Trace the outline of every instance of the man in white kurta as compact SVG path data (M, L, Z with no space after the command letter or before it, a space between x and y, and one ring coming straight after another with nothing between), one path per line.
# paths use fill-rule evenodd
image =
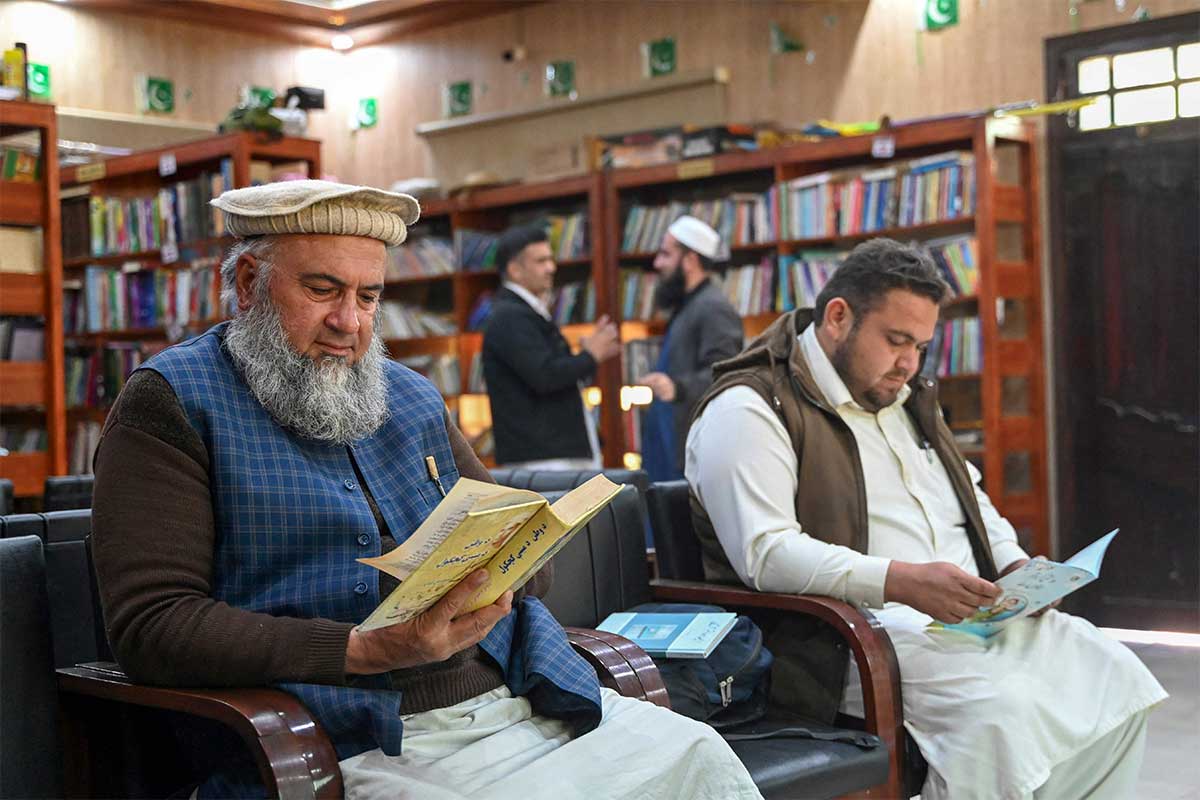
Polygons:
M784 424L763 397L749 386L732 386L713 398L693 426L687 441L685 472L738 576L750 587L765 591L828 595L875 611L890 635L900 665L905 725L931 767L921 796L931 799L1130 798L1142 758L1147 710L1167 695L1132 652L1082 619L1055 611L1018 621L990 639L925 627L935 618L905 603L887 602L889 582L907 565L947 562L982 583L965 528L967 521L943 463L919 434L904 406L926 337L890 337L886 347L898 354L880 384L886 401L868 410L850 391L842 373L861 382L864 369L844 359L863 345L840 350L830 337L823 347L815 321L799 335L799 349L825 402L853 432L865 484L869 532L867 553L820 541L796 517L798 457ZM1027 559L1012 528L978 486L980 474L968 464L992 556L1001 575ZM863 717L861 687L852 663L842 711ZM881 392L859 393L867 407L877 405ZM912 304L913 297L884 296L882 314L891 298Z

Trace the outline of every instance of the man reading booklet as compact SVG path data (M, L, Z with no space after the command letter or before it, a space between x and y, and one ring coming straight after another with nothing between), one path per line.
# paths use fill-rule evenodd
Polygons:
M889 634L899 664L905 725L930 767L921 795L924 800L1132 798L1144 748L1147 711L1167 695L1135 655L1082 619L1055 610L1017 620L989 639L927 628L928 622L957 623L1001 596L996 581L1029 563L1012 526L999 514L980 485L980 475L959 453L939 410L936 382L917 374L948 290L926 251L878 238L855 248L833 274L812 308L786 314L736 358L716 365L716 383L700 404L687 444L686 475L693 491L693 516L710 579L739 581L763 591L823 594L872 609ZM777 658L772 690L777 699L830 719L838 712L863 715L860 681L842 643L798 622L778 626L766 643Z
M504 491L440 518L444 491L457 499L491 479L453 424L438 391L428 381L390 359L374 327L387 259L385 246L400 244L419 213L416 201L404 195L317 181L297 181L226 192L216 201L237 241L222 264L223 296L237 305L234 319L150 359L130 378L107 420L95 461L94 554L105 619L115 656L135 681L182 686L275 686L300 698L337 749L346 796L354 798L615 798L642 797L759 798L739 759L711 729L656 706L602 690L591 667L573 652L561 627L538 599L549 587L550 566L535 547L552 544L555 518L575 524L605 498L584 493L583 507L556 505L552 515L535 495L513 505ZM200 787L199 797L261 796L254 768L231 760ZM501 506L516 516L470 528L470 540L430 568L453 576L428 575L420 554L434 555L461 529ZM474 553L514 545L490 571ZM403 599L384 606L384 626L363 625L384 596ZM359 562L381 556L387 572Z

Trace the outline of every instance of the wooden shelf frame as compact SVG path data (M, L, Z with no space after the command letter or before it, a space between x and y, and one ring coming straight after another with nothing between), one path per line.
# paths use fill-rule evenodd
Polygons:
M57 155L58 129L54 105L19 101L0 101L0 136L32 131L38 133L41 180L31 183L0 182L0 225L40 226L43 237L41 274L0 274L0 313L37 315L44 319L44 360L40 362L6 362L0 370L0 383L6 384L0 392L0 405L23 405L32 400L43 409L41 413L47 435L47 450L39 453L19 453L0 458L0 477L12 478L17 498L41 495L46 475L63 474L67 467L62 302L61 221L59 199L60 174Z

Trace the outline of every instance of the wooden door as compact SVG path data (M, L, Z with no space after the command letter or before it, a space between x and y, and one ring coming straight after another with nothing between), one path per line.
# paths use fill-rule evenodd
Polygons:
M1047 40L1047 94L1055 100L1094 94L1108 109L1048 121L1052 301L1059 516L1058 556L1067 557L1114 526L1123 529L1108 553L1100 581L1075 595L1068 607L1099 624L1148 629L1200 630L1200 438L1197 419L1200 402L1200 118L1179 118L1191 109L1185 96L1199 88L1187 60L1196 52L1178 47L1200 41L1200 14L1190 14ZM1163 118L1169 109L1161 100L1175 92L1174 118L1130 125L1129 113ZM1154 51L1138 73L1126 55ZM1144 74L1148 84L1129 85L1134 74ZM1168 76L1164 48L1172 52L1172 73ZM1133 100L1122 93L1154 90Z

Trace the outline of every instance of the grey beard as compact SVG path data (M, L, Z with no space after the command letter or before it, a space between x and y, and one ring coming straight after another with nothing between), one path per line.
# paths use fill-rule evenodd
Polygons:
M346 445L377 432L387 418L386 385L383 366L387 351L376 333L365 354L351 366L340 358L328 357L316 361L292 349L277 309L269 300L260 300L254 307L236 316L228 325L225 344L253 395L279 424L306 439Z

